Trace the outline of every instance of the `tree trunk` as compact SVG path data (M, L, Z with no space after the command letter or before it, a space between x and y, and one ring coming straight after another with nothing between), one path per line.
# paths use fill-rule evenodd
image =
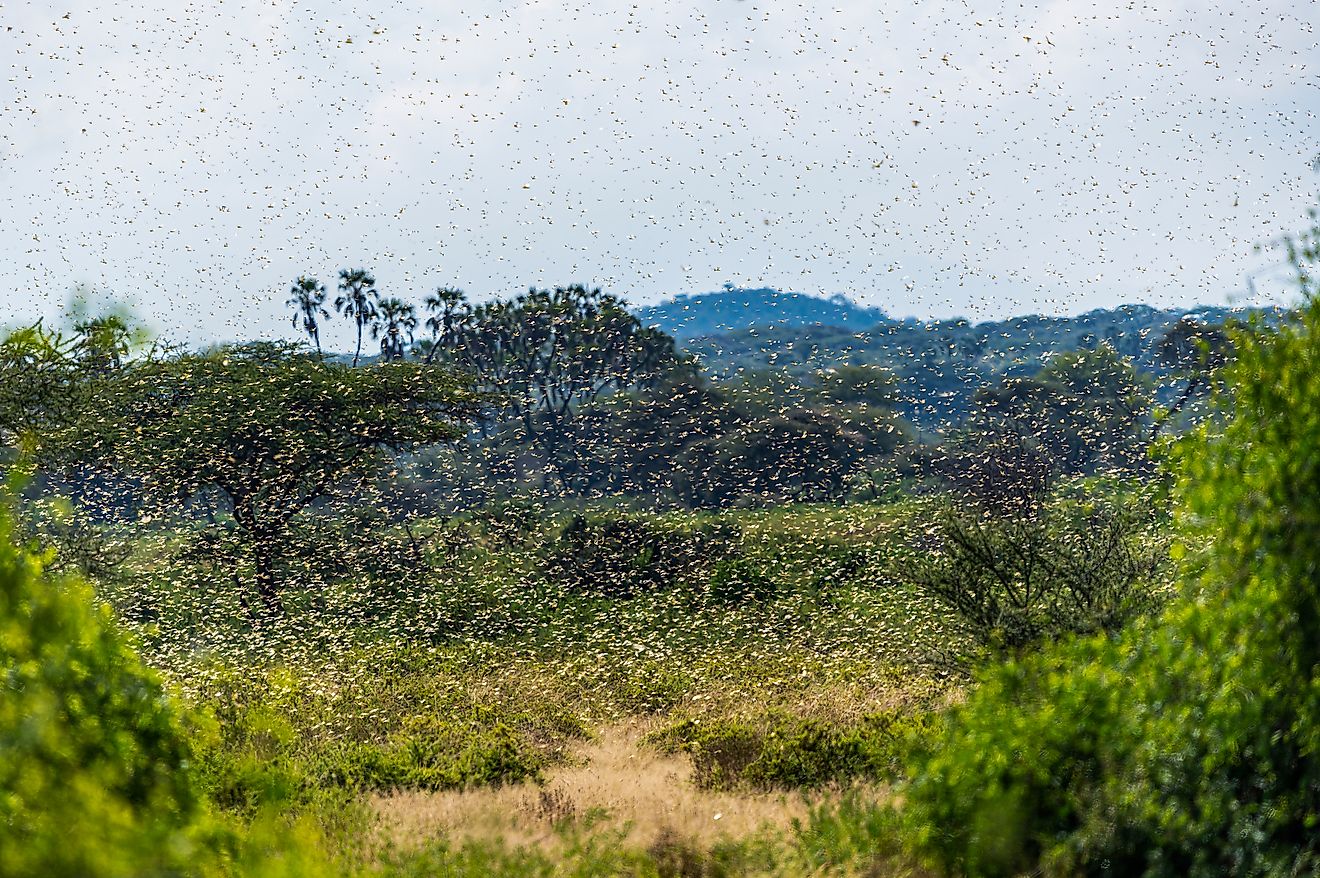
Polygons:
M243 496L236 497L231 494L231 504L236 524L244 540L249 544L255 572L254 584L267 618L277 618L283 614L283 607L278 594L278 585L275 568L275 556L279 545L280 527L273 528L259 519L254 510L251 498Z
M1150 431L1149 442L1153 443L1157 439L1162 428L1178 414L1187 403L1204 379L1197 374L1188 379L1188 385L1173 406L1165 412L1164 416L1155 420Z
M255 570L255 585L267 617L276 618L283 614L284 609L279 597L274 565L275 559L275 541L266 535L253 535L253 555Z

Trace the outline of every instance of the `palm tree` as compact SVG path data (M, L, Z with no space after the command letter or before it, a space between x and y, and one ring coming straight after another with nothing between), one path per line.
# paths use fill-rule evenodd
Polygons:
M413 339L413 334L418 324L415 307L396 298L380 300L378 307L379 321L372 323L371 330L373 338L377 338L383 326L386 334L381 344L382 358L388 360L403 360L404 346L402 335L405 330L410 343Z
M361 353L363 330L368 326L375 327L378 314L377 307L379 294L375 287L375 278L365 269L344 269L339 272L339 283L338 287L341 292L334 302L335 309L345 317L353 319L357 329L357 345L353 362L354 367L358 364Z
M291 288L291 295L285 306L294 308L293 324L296 328L301 321L303 331L307 333L314 344L319 356L321 352L318 317L328 319L330 315L324 307L327 294L326 288L315 278L300 276Z
M452 343L460 318L461 307L464 303L465 295L462 290L452 288L442 287L424 300L424 308L433 314L425 320L425 326L431 332L432 342L426 356L427 364L433 362L437 350Z

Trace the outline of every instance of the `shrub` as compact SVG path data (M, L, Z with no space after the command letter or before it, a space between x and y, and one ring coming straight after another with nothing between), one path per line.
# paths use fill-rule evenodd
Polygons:
M548 574L570 591L614 597L626 597L670 587L683 582L699 581L719 559L731 556L735 551L737 534L726 529L713 527L684 530L663 528L651 520L613 515L578 515L572 518L560 533L547 558Z
M0 513L0 665L3 694L0 698L0 875L151 875L183 869L195 852L194 829L203 807L188 772L189 754L186 731L156 677L142 665L104 608L95 606L89 590L77 581L43 578L40 560L14 548L6 519Z
M889 712L867 716L856 722L839 724L775 712L755 718L725 718L706 721L689 719L673 725L652 736L652 742L669 752L684 752L692 757L695 781L700 787L724 789L746 786L756 789L788 789L810 787L858 778L887 779L896 776L907 737L926 732L934 718L918 709L910 713Z
M706 597L712 603L718 605L733 605L764 602L773 597L777 589L775 582L765 575L759 567L749 559L739 557L723 559L716 561L707 586Z
M1309 269L1320 259L1319 229L1294 249L1308 299L1297 320L1266 331L1234 331L1235 362L1225 367L1226 388L1216 399L1219 415L1174 449L1180 522L1188 536L1207 551L1185 553L1183 567L1188 593L1154 622L1136 626L1117 639L1091 638L990 673L928 754L918 759L904 807L918 847L945 869L969 875L1010 876L1029 870L1048 875L1239 876L1316 875L1320 870L1320 613L1315 574L1320 565L1320 440L1320 304Z
M491 718L476 716L464 719L420 718L383 743L349 741L326 748L311 758L310 772L318 785L340 786L353 790L382 790L405 789L434 790L500 785L537 778L545 764L543 756L528 745L512 727Z
M1167 558L1166 546L1149 538L1145 521L1136 515L1100 505L1085 509L1053 505L1029 507L996 515L947 509L939 526L937 547L912 574L919 586L957 612L982 644L998 648L1015 649L1066 635L1117 630L1136 616L1157 609L1168 590L1162 586Z

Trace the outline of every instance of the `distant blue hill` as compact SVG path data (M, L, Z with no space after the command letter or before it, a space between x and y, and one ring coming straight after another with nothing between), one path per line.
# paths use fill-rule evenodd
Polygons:
M681 294L657 305L640 308L636 311L644 324L657 327L680 339L732 332L755 327L789 327L818 325L860 330L891 322L884 309L862 306L839 294L827 298L794 292L782 292L771 288L743 289L726 285L723 291L694 294Z

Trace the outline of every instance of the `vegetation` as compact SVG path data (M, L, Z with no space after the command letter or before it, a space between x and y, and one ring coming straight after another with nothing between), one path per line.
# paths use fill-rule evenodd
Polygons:
M52 430L42 447L42 458L53 465L84 466L132 483L143 501L170 506L221 497L237 535L251 552L255 590L270 613L281 610L275 564L294 517L336 490L375 471L387 456L460 436L454 421L475 409L475 398L436 370L408 365L387 365L368 372L356 371L279 345L255 344L201 355L186 354L144 360L90 384L87 407L62 430Z
M1119 635L1082 640L1020 663L989 669L966 705L949 718L946 735L931 744L907 791L907 813L921 846L945 869L971 875L1014 875L1037 869L1052 874L1213 875L1296 875L1316 872L1317 782L1313 754L1316 729L1314 543L1319 398L1310 376L1320 337L1320 308L1312 273L1319 253L1316 232L1291 246L1306 302L1296 322L1233 331L1234 361L1226 367L1217 403L1226 420L1221 430L1213 420L1174 448L1186 594L1157 619Z
M1292 875L1320 873L1315 685L1320 618L1313 587L1320 409L1312 367L1320 358L1319 231L1290 245L1304 306L1287 318L1217 327L1180 319L1144 348L1179 385L1161 396L1120 335L1096 335L1029 368L1015 362L942 411L955 417L935 433L905 417L906 367L822 361L719 381L603 291L567 286L473 307L449 288L426 299L425 342L409 351L419 314L360 269L342 272L337 310L356 324L353 364L318 349L326 290L311 277L296 281L289 304L313 347L255 342L200 352L138 345L123 315L82 321L67 336L37 324L0 342L0 423L11 470L29 477L0 517L0 874L173 875ZM913 367L973 381L999 349L974 326L932 336ZM382 356L361 361L362 335L382 339Z
M1170 589L1163 574L1169 550L1157 535L1160 529L1142 521L1142 515L1092 503L1081 509L1069 504L1022 507L1002 515L947 510L938 525L938 542L926 559L917 562L916 580L929 592L959 614L979 642L988 647L1012 650L1073 634L1118 631L1135 618L1149 613L1163 602Z
M6 518L0 518L0 664L4 669L4 698L0 700L0 875L71 874L120 875L158 873L185 866L196 843L194 832L202 807L196 783L188 769L187 734L178 714L168 704L156 675L144 667L103 609L94 609L87 588L75 582L43 582L40 559L15 550Z

